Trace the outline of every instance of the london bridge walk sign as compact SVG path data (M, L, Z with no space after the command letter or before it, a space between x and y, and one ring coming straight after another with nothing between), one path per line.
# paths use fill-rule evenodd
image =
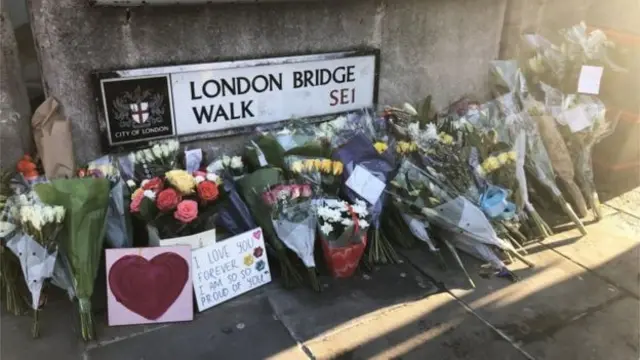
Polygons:
M95 73L95 79L100 92L99 102L107 146L113 147L169 137L208 133L225 135L260 125L274 123L279 121L353 111L373 106L376 100L378 65L378 55L376 51L348 52L174 66L103 72Z

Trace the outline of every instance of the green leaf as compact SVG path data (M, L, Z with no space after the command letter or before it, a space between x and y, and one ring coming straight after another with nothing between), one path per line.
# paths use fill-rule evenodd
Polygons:
M155 217L157 216L158 210L153 200L145 196L142 201L140 205L140 215L147 223L152 222Z

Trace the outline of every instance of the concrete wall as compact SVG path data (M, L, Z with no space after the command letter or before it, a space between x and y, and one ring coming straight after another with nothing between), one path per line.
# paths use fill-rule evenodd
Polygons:
M30 108L25 85L22 78L17 46L12 24L2 0L0 4L2 8L0 12L0 50L1 54L0 63L0 167L13 166L23 153L31 148L30 123Z
M45 91L59 100L73 124L74 144L77 156L83 162L99 155L99 131L94 97L96 93L90 82L90 72L99 69L131 68L176 63L206 62L221 59L266 56L288 53L323 52L340 50L361 46L381 48L380 102L385 103L420 99L432 92L438 105L444 105L462 95L487 96L488 62L498 56L499 42L507 0L356 0L291 3L237 4L168 7L164 8L119 8L89 7L89 1L65 0L29 0L32 26L40 59Z

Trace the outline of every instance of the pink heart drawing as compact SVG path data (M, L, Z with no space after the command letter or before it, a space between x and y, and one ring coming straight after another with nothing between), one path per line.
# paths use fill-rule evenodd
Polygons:
M260 240L261 236L261 230L257 230L253 232L253 236L256 240Z

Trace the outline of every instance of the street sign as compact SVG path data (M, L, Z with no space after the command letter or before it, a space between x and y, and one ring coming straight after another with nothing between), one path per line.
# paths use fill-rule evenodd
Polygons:
M96 73L100 94L100 108L105 126L107 143L110 147L175 136L206 134L228 135L252 129L259 125L270 124L285 120L348 112L373 106L376 100L378 65L377 52L354 52L337 53L173 66Z

